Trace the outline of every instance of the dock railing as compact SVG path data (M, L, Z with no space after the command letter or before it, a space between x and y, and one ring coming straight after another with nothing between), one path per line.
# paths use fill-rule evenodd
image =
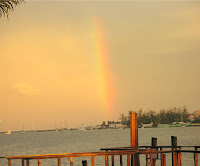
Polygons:
M18 156L0 157L8 160L8 166L12 166L12 160L21 160L21 166L29 166L31 160L37 160L38 166L41 166L41 160L48 159L53 159L57 160L57 166L61 166L61 158L68 158L69 160L70 166L74 166L74 158L81 157L91 157L91 166L95 166L95 161L96 157L105 157L105 166L113 165L118 165L123 166L123 156L127 156L127 166L140 166L140 155L146 155L146 166L155 166L157 161L160 155L160 166L166 166L166 154L171 152L172 156L172 166L182 166L182 153L194 153L194 166L198 166L198 155L200 146L177 146L177 137L171 135L171 146L157 146L157 138L152 137L152 141L151 146L138 146L138 129L137 114L132 112L131 116L130 133L130 147L105 148L103 148L98 152L92 152L72 153L52 154L36 155ZM83 160L82 163L83 166L87 166L87 160ZM119 158L119 163L115 163L115 159L117 155ZM183 148L191 148L194 150L183 150ZM109 157L111 159L109 162Z

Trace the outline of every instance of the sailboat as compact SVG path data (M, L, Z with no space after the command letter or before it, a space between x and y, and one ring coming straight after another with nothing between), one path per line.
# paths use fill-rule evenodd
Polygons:
M24 128L24 124L23 122L22 127L21 134L24 134L25 132Z
M33 125L32 132L36 132L35 129L35 123L33 118Z

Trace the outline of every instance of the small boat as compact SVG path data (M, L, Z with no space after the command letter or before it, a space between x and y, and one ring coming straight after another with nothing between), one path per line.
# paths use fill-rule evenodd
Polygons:
M11 130L7 130L6 132L6 136L7 135L11 134Z
M82 126L80 126L79 130L86 130L86 129L83 125L82 123Z
M21 134L24 134L25 132L24 127L24 123L22 123L22 127Z

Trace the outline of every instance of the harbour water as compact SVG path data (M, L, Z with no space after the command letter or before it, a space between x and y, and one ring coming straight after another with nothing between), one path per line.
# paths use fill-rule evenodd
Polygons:
M75 130L64 132L58 132L54 131L48 132L27 132L24 134L18 133L14 133L7 135L4 133L0 133L0 156L32 155L39 154L51 154L62 153L99 151L100 148L113 147L121 147L130 146L130 130L128 129L123 130L115 129L109 129L107 130L89 130L83 131ZM200 144L200 127L191 127L181 128L175 127L177 128L149 128L139 129L139 145L151 145L151 137L158 137L158 145L171 145L171 136L177 136L178 140L178 145L183 146L190 146L194 145L199 146ZM182 154L182 160L183 166L188 166L193 165L193 154ZM44 166L52 166L57 165L57 159L49 159L47 160L42 160L41 165ZM103 166L105 161L103 157L95 157L95 165ZM90 158L74 158L74 165L81 165L81 160L87 159L90 165ZM0 165L7 165L7 159L0 159ZM62 159L62 165L69 165L69 159ZM167 165L171 165L171 153L167 157ZM21 161L12 161L12 165L16 166L21 164ZM141 155L141 166L145 165L144 155ZM30 163L31 166L36 166L37 162L32 160ZM118 158L116 156L115 160L116 166ZM124 156L124 163L126 163L126 156ZM160 161L158 160L156 165L160 165Z

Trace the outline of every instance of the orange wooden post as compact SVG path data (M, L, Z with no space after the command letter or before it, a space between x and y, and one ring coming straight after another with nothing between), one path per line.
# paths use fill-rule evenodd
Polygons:
M178 155L178 166L181 166L182 164L181 159L182 161L181 156L181 152L179 152ZM181 150L181 147L178 149Z
M131 147L137 147L138 145L138 124L137 113L131 113L130 116L130 129L131 143Z
M41 166L41 161L42 160L38 159L38 166Z
M130 116L130 131L131 147L135 147L138 148L138 122L137 113L131 113ZM136 166L140 166L139 155L140 154L135 154L135 164Z
M197 166L198 166L198 153L194 153L194 165ZM195 150L198 150L197 146L196 148L195 146Z
M105 165L108 166L109 165L108 156L107 154L105 157Z
M166 154L163 154L163 166L166 166Z
M61 158L58 158L58 166L61 166Z
M11 159L8 159L8 165L11 166Z
M92 156L92 166L96 165L95 164L94 156Z
M127 166L130 166L130 155L127 155Z

